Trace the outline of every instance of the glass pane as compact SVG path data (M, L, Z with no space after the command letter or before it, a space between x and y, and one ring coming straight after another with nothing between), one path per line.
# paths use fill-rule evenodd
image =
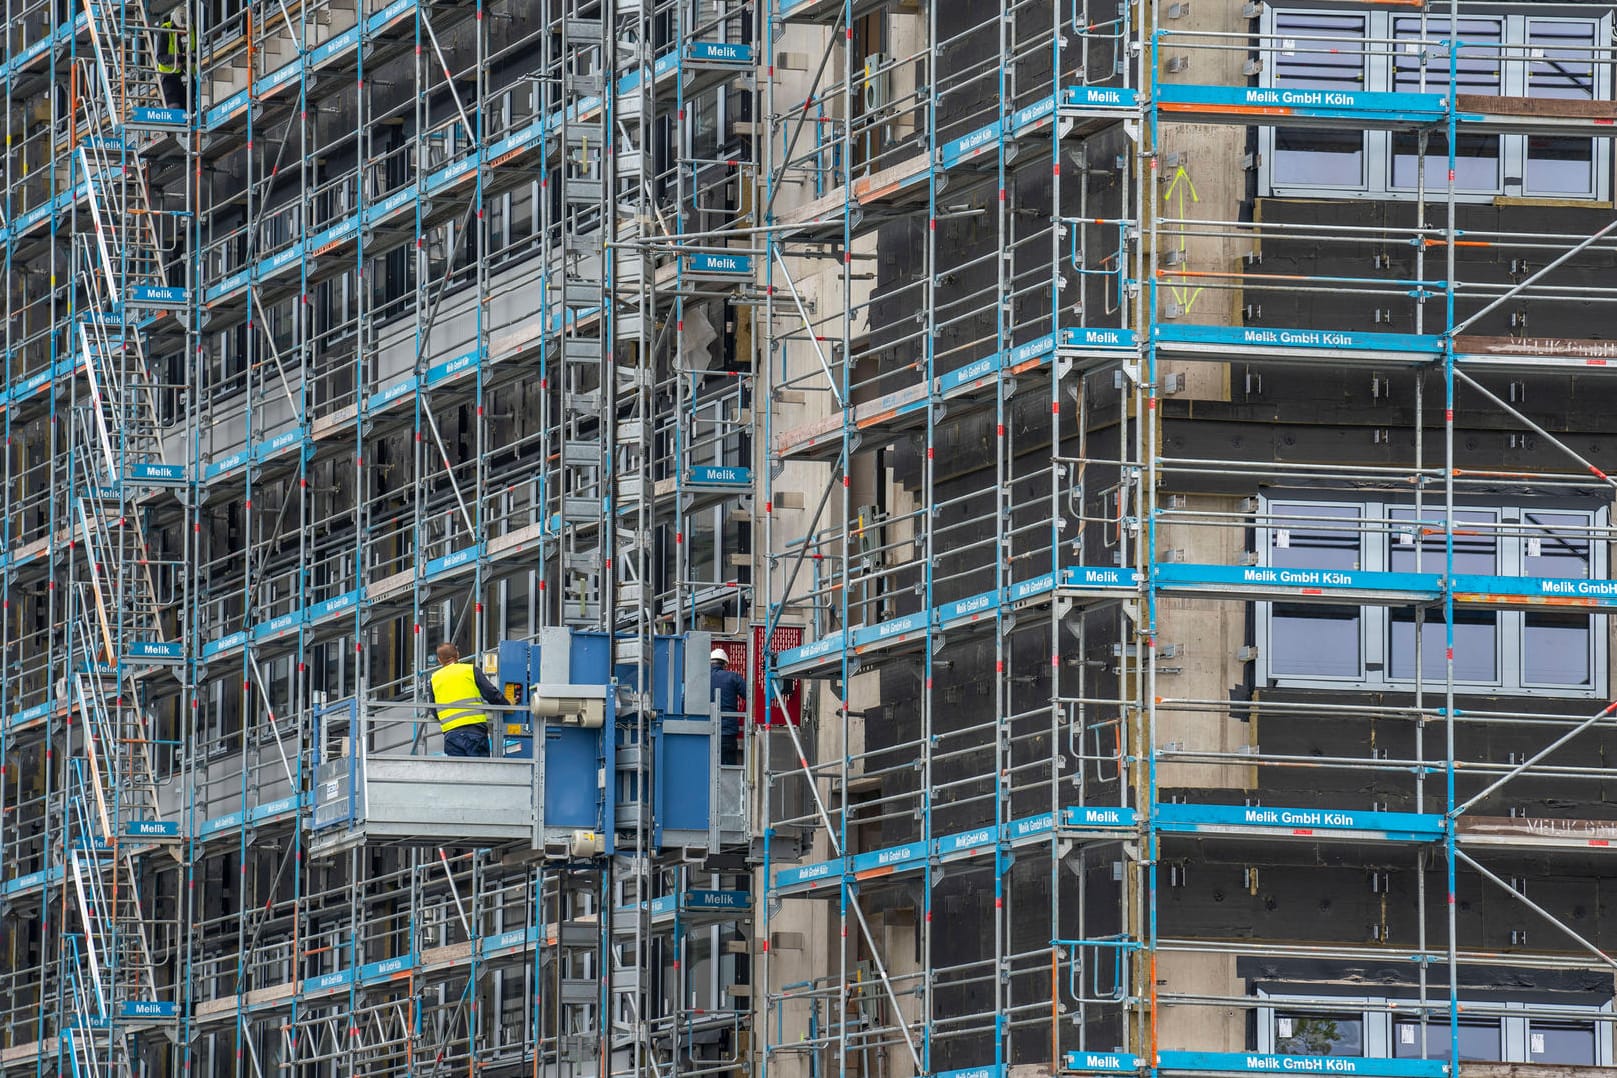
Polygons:
M1360 608L1344 606L1340 607L1297 604L1274 604L1271 615L1270 670L1274 676L1314 676L1356 678L1362 673L1362 637Z
M1443 41L1456 38L1450 27L1454 25L1447 17L1428 17L1423 28L1421 18L1399 17L1393 20L1396 44L1394 59L1394 90L1402 92L1444 92L1450 85L1452 65L1455 85L1459 94L1499 95L1501 86L1501 22L1495 19L1460 18L1458 38L1468 43L1453 58Z
M718 126L718 96L711 93L686 102L686 107L692 119L691 139L693 157L710 160L717 158L719 137Z
M1529 1057L1531 1062L1591 1066L1595 1064L1595 1036L1593 1023L1561 1023L1532 1021L1529 1026Z
M1455 166L1455 186L1458 191L1496 191L1499 187L1499 136L1490 135L1461 134L1456 143ZM1416 163L1418 150L1418 136L1411 132L1395 132L1392 137L1393 153L1391 186L1410 189L1417 187ZM1447 190L1448 143L1446 134L1434 133L1429 136L1425 168L1427 190Z
M1274 183L1361 187L1364 183L1364 136L1363 132L1288 129L1279 127L1275 132L1272 178Z
M1469 43L1454 58L1442 41L1456 37L1448 18L1427 18L1424 27L1420 18L1394 18L1394 91L1442 93L1450 88L1451 74L1459 94L1499 95L1501 89L1501 23L1494 19L1459 19L1459 38ZM1457 190L1491 192L1499 189L1499 137L1484 135L1460 135L1455 145L1454 182ZM1402 131L1393 135L1392 187L1409 189L1417 186L1418 136ZM1435 133L1429 138L1425 163L1425 181L1428 188L1447 190L1449 162L1447 134Z
M1279 10L1273 20L1280 47L1274 58L1274 86L1321 91L1362 91L1365 87L1365 52L1361 43L1365 34L1365 16ZM1337 187L1361 187L1365 181L1365 135L1360 131L1299 131L1280 127L1274 134L1274 183L1321 184Z
M1584 686L1590 683L1590 657L1591 619L1587 616L1530 612L1524 615L1522 645L1522 682L1534 685Z
M716 560L720 541L712 525L712 516L702 513L696 517L691 527L689 548L690 568L694 578L698 580L712 580L717 578Z
M1420 1025L1417 1021L1399 1020L1395 1022L1394 1039L1394 1058L1422 1058L1445 1059L1450 1057L1450 1027L1445 1020L1431 1019L1426 1026L1425 1052L1423 1057ZM1498 1020L1461 1020L1458 1030L1458 1052L1460 1060L1483 1061L1501 1061L1501 1028Z
M1528 193L1566 194L1584 195L1592 192L1594 173L1594 146L1592 140L1532 135L1527 137L1527 157L1524 181Z
M1339 1015L1312 1015L1289 1013L1276 1013L1275 1052L1284 1055L1362 1056L1362 1018Z
M534 228L533 211L534 202L533 195L533 185L529 183L519 186L511 195L511 235L513 242L526 238L532 233Z
M1526 612L1523 619L1522 654L1522 682L1537 685L1585 686L1591 683L1590 647L1593 619L1584 615L1556 612ZM1582 580L1591 576L1591 542L1587 533L1593 522L1588 514L1564 512L1524 511L1522 515L1522 571L1524 576Z
M513 125L526 121L533 115L533 104L534 92L538 82L522 82L512 89L508 94Z
M1315 90L1361 90L1365 88L1365 51L1361 43L1366 34L1366 19L1362 15L1298 12L1280 12L1274 17L1279 49L1274 58L1274 86ZM1361 187L1364 182L1364 137L1362 132L1276 129L1272 176L1275 183Z
M1276 503L1271 506L1271 519L1269 536L1270 564L1276 567L1354 570L1360 568L1359 508L1355 506L1330 506Z
M1391 571L1437 573L1445 571L1446 560L1443 510L1441 506L1426 506L1418 517L1413 508L1399 507L1389 510L1393 533L1389 563ZM1454 518L1454 572L1461 574L1496 575L1498 571L1496 513L1491 510L1456 510ZM1415 553L1417 533L1420 539L1420 563L1417 570Z
M1533 511L1524 511L1522 515L1523 549L1523 574L1527 576L1582 579L1590 576L1590 547L1589 531L1593 522L1588 514Z
M1498 680L1498 615L1493 612L1456 611L1454 617L1454 640L1455 676L1457 681L1491 683ZM1388 676L1398 679L1413 679L1415 675L1415 619L1413 607L1390 610ZM1447 637L1440 610L1428 610L1426 620L1422 627L1422 674L1427 681L1446 678L1445 650Z
M1313 676L1358 678L1362 671L1362 625L1360 608L1280 602L1271 608L1270 669L1275 676ZM1269 531L1269 563L1275 567L1353 570L1361 567L1360 507L1276 503L1271 506L1272 518Z
M1365 49L1365 16L1298 12L1279 12L1274 18L1279 47L1274 64L1274 86L1285 88L1360 90L1364 88Z
M1498 1021L1486 1022L1461 1022L1458 1029L1459 1055L1461 1060L1497 1061L1502 1059L1501 1027Z
M1530 19L1528 25L1528 96L1532 98L1564 98L1592 101L1596 95L1594 60L1595 26L1594 22Z
M1445 538L1441 506L1427 506L1418 517L1413 507L1394 507L1388 514L1394 522L1388 565L1395 572L1417 572L1417 549L1419 553L1419 571L1438 574L1446 570ZM1457 681L1492 683L1498 681L1498 614L1484 611L1456 611L1454 617L1455 677ZM1454 572L1460 574L1495 575L1499 572L1497 514L1491 510L1456 510L1454 517ZM1416 675L1415 611L1411 607L1389 611L1388 675L1395 679L1413 679ZM1423 678L1430 681L1445 679L1447 635L1440 610L1428 610L1421 634Z

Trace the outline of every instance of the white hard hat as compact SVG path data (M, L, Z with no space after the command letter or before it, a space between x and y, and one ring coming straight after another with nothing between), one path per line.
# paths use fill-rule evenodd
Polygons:
M710 660L728 662L729 657L727 651L722 648L714 648L711 653Z
M186 6L182 4L174 9L169 16L174 26L181 28L185 28L187 24L188 14Z

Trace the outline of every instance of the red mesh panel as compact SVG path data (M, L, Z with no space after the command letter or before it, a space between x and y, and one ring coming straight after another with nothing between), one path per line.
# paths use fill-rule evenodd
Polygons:
M768 640L766 648L763 626L754 626L753 631L753 655L749 687L752 697L752 714L755 722L761 723L765 714L764 669L766 655L801 646L805 640L802 626L778 626ZM782 686L785 703L784 711L777 705L768 709L769 725L800 724L802 690L799 682L792 680Z

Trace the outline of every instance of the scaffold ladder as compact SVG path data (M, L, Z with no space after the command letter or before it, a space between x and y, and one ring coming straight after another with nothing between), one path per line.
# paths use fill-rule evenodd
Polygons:
M655 969L644 930L650 900L647 896L648 876L623 872L614 883L612 942L607 955L609 983L611 994L611 1044L615 1055L628 1056L639 1048L641 1072L655 1078L678 1072L678 1029L668 1038L666 1026L659 1028L659 1015L651 1013L648 987ZM658 1032L665 1033L663 1047L669 1058L660 1058Z
M151 20L143 0L84 0L96 77L87 86L90 96L100 95L114 129L120 133L130 125L160 127L183 123L184 116L175 117L172 110L166 109L156 62L158 46L163 32Z
M84 549L87 589L78 596L83 600L80 611L86 644L92 640L99 646L84 658L117 677L148 666L182 662L183 648L177 641L166 640L162 620L163 611L152 574L149 548L134 515L134 506L85 496L75 501L77 539Z
M179 485L185 481L185 468L166 461L157 404L161 387L151 373L143 335L160 310L183 308L187 300L186 289L167 285L168 262L177 257L178 215L165 226L153 209L144 166L111 121L94 96L81 99L87 128L74 156L84 189L87 221L75 236L76 274L80 297L74 344L89 384L95 449L102 464L95 490L122 493L125 483L142 487Z
M644 245L646 223L655 219L649 132L655 122L654 33L648 4L622 2L606 6L612 20L607 38L609 85L620 90L606 95L608 134L614 141L605 159L606 192L601 214L604 235L611 240L605 261L612 363L611 410L608 416L608 467L613 478L611 530L613 627L620 636L633 633L633 640L619 646L625 661L645 661L651 635L650 607L654 589L649 567L654 521L650 443L655 431L651 406L655 383L653 336L656 331L655 276L649 248Z
M73 951L76 959L75 1024L85 1030L110 1029L98 1052L92 1039L84 1046L101 1068L87 1073L120 1075L129 1073L118 1026L174 1018L174 1002L160 999L152 939L154 931L163 930L170 941L176 938L176 921L157 922L143 902L136 868L126 840L115 834L108 835L105 828L107 795L97 784L93 767L74 759L69 790L70 844L68 864L73 904L82 932Z
M117 679L96 670L74 675L74 703L81 714L89 773L102 838L109 842L116 838L155 839L169 837L167 825L159 819L158 786L148 732L151 724L139 708L123 700Z
M96 971L86 962L84 937L76 933L64 933L60 957L61 977L67 992L69 1008L60 1027L59 1037L65 1064L63 1071L76 1077L127 1073L129 1068L108 1065L127 1056L126 1048L109 1028L105 997L92 975Z
M168 265L180 255L175 243L180 216L155 212L146 165L131 137L117 125L95 96L80 98L82 127L76 159L85 193L94 247L85 269L100 275L91 293L93 304L113 325L138 324L141 317L155 311L184 308L187 301L186 289L168 285Z
M607 178L608 99L613 91L607 31L600 6L567 0L559 26L559 54L554 68L561 105L559 243L552 275L552 306L561 316L557 358L560 377L559 471L560 567L564 624L587 628L599 627L604 620L611 555L605 532L607 507L611 497L608 438L613 404L612 380L608 372L611 336L606 272L608 225L614 213Z
M557 1076L576 1078L603 1073L603 1053L611 1048L603 1040L601 1005L601 935L598 873L569 871L558 874L554 902L555 916L538 956L540 975L539 996L548 1001L545 1033L554 1039L554 1072Z

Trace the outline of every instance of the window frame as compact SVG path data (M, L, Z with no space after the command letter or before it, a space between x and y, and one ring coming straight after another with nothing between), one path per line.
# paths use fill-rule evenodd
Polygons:
M1380 1059L1421 1057L1396 1057L1394 1041L1398 1022L1411 1016L1399 1012L1398 1006L1414 1003L1412 999L1362 995L1308 996L1273 992L1259 987L1255 993L1258 1004L1256 1019L1256 1052L1273 1055L1278 1041L1277 1020L1284 1014L1319 1011L1322 1003L1330 1004L1332 1012L1361 1022L1361 1055L1352 1058ZM1594 1034L1594 1066L1613 1066L1613 1005L1610 1001L1597 1006L1558 1004L1546 1015L1543 1005L1517 1001L1461 1000L1458 1006L1476 1017L1500 1022L1500 1063L1537 1063L1530 1048L1532 1023L1592 1025ZM1429 1024L1436 1029L1447 1030L1447 1017L1435 1017ZM1446 1008L1444 1000L1434 1000L1435 1005ZM1447 1059L1446 1054L1430 1058ZM1547 1063L1551 1066L1575 1065Z
M1361 689L1366 691L1413 692L1417 678L1391 674L1393 605L1359 605L1360 663L1358 676L1275 672L1274 601L1254 601L1257 684L1274 689ZM1542 610L1527 608L1496 610L1495 678L1487 681L1455 678L1456 689L1464 694L1591 699L1607 697L1608 629L1599 613L1589 613L1588 653L1589 682L1580 686L1531 681L1524 673L1526 619ZM1272 519L1283 507L1351 509L1361 522L1360 571L1388 572L1400 531L1391 520L1396 510L1409 510L1413 503L1399 499L1330 499L1274 492L1259 496L1260 523L1253 530L1258 565L1274 565L1275 533L1283 528ZM1498 532L1495 539L1496 576L1537 576L1523 573L1528 536L1503 533L1523 531L1525 514L1537 512L1584 519L1592 533L1609 525L1609 512L1530 502L1491 505L1456 503L1456 514L1490 512ZM1593 533L1589 538L1588 579L1609 578L1608 543ZM1439 519L1444 507L1427 503L1421 513L1426 520ZM1429 690L1444 685L1443 678L1426 677L1423 685ZM1422 562L1423 572L1442 572L1442 562L1432 565Z
M1279 1037L1277 1023L1282 1016L1302 1012L1319 1012L1321 1002L1329 1003L1333 1009L1330 1013L1361 1022L1360 1055L1351 1058L1390 1058L1389 1023L1374 1021L1382 1016L1370 1008L1383 1002L1371 996L1312 997L1274 994L1259 988L1256 995L1262 1003L1258 1011L1256 1051L1263 1054L1280 1054L1275 1050ZM1356 1004L1360 1009L1334 1009Z
M1336 1052L1330 1053L1336 1057L1365 1058L1366 1048L1365 1025L1362 1012L1322 1012L1305 1007L1287 1007L1274 1009L1274 1048L1278 1049L1283 1042L1292 1038L1296 1031L1284 1032L1280 1029L1280 1022L1297 1018L1308 1019L1319 1019L1344 1024L1352 1023L1358 1025L1358 1052L1350 1054ZM1321 1054L1325 1053L1307 1053L1288 1052L1279 1054Z
M1538 1065L1551 1066L1602 1066L1602 1023L1589 1021L1571 1016L1558 1016L1540 1018L1529 1016L1522 1020L1521 1036L1526 1046L1523 1054L1525 1061ZM1592 1026L1593 1058L1589 1063L1575 1062L1565 1062L1540 1059L1548 1053L1535 1052L1533 1042L1535 1024L1545 1028L1555 1028L1566 1029L1573 1026ZM1606 1040L1607 1058L1603 1061L1609 1064L1609 1036Z
M1509 1053L1505 1018L1501 1017L1464 1015L1459 1022L1461 1028L1469 1027L1474 1029L1486 1025L1495 1033L1497 1053L1491 1057L1468 1057L1461 1055L1462 1064L1466 1062L1489 1063L1506 1061ZM1411 1059L1426 1059L1431 1057L1418 1053L1399 1055L1399 1047L1400 1029L1406 1026L1415 1030L1419 1030L1419 1017L1393 1014L1389 1016L1388 1041L1392 1058ZM1428 1028L1441 1030L1447 1027L1447 1020L1440 1019L1428 1022Z
M1266 519L1273 514L1276 506L1298 507L1345 508L1356 510L1352 518L1359 527L1358 544L1359 568L1378 572L1384 568L1372 552L1373 544L1367 541L1369 534L1364 523L1365 505L1361 503L1326 501L1308 498L1276 498L1262 500L1262 511ZM1310 682L1324 687L1361 686L1375 671L1380 652L1372 657L1372 639L1365 613L1367 608L1359 607L1359 659L1357 672L1349 675L1302 675ZM1276 654L1272 630L1276 605L1323 605L1302 603L1266 603L1257 604L1262 632L1258 654L1265 670ZM1264 566L1272 565L1271 552L1276 548L1275 531L1288 530L1267 524L1258 531ZM1300 675L1282 675L1288 683Z
M1519 684L1521 679L1508 680L1507 671L1519 670L1519 648L1520 618L1513 622L1504 611L1479 611L1494 616L1493 676L1489 678L1456 678L1456 684L1488 693L1505 691ZM1444 555L1440 542L1436 551L1431 550L1432 543L1418 540L1412 527L1387 524L1385 567L1392 572L1443 571ZM1507 564L1507 545L1517 538L1498 534L1511 510L1500 507L1455 505L1455 517L1459 532L1478 527L1494 529L1493 554L1493 572L1481 575L1503 576L1516 575L1506 569L1520 569L1519 555ZM1394 612L1405 608L1388 606L1383 608L1383 679L1388 686L1414 686L1418 676L1392 674L1395 651L1393 644ZM1365 513L1395 521L1405 512L1411 525L1419 519L1412 503L1379 502L1379 511ZM1397 568L1396 547L1409 546L1416 550L1416 564ZM1444 682L1442 674L1427 674L1424 679L1427 685ZM1428 504L1421 514L1430 520L1434 509L1440 513L1443 507ZM1441 621L1428 617L1426 625L1442 625ZM1473 612L1456 611L1457 619ZM1411 623L1411 643L1417 636Z
M1316 183L1277 179L1277 126L1258 126L1259 190L1265 197L1327 197L1376 200L1407 199L1416 188L1393 185L1395 131L1362 130L1363 159L1360 183ZM1599 203L1611 201L1612 137L1591 137L1590 188L1582 193L1530 187L1527 171L1531 135L1498 133L1497 182L1492 188L1456 189L1456 201L1486 204L1500 198L1535 199ZM1500 91L1502 97L1524 99L1530 98L1534 45L1529 35L1535 27L1554 23L1592 27L1593 49L1612 39L1613 17L1609 12L1595 19L1566 15L1511 14L1463 16L1499 22L1501 28ZM1280 40L1279 20L1287 16L1340 16L1364 19L1366 41L1391 41L1395 19L1412 17L1394 12L1340 8L1266 7L1262 17L1264 40L1275 44ZM1397 76L1392 56L1372 51L1392 46L1364 44L1363 91L1395 91ZM1594 62L1592 100L1611 101L1614 94L1612 65ZM1265 56L1259 85L1274 87L1281 68L1272 55ZM1427 195L1446 194L1446 184L1427 187ZM1443 28L1434 25L1427 33L1442 38Z

